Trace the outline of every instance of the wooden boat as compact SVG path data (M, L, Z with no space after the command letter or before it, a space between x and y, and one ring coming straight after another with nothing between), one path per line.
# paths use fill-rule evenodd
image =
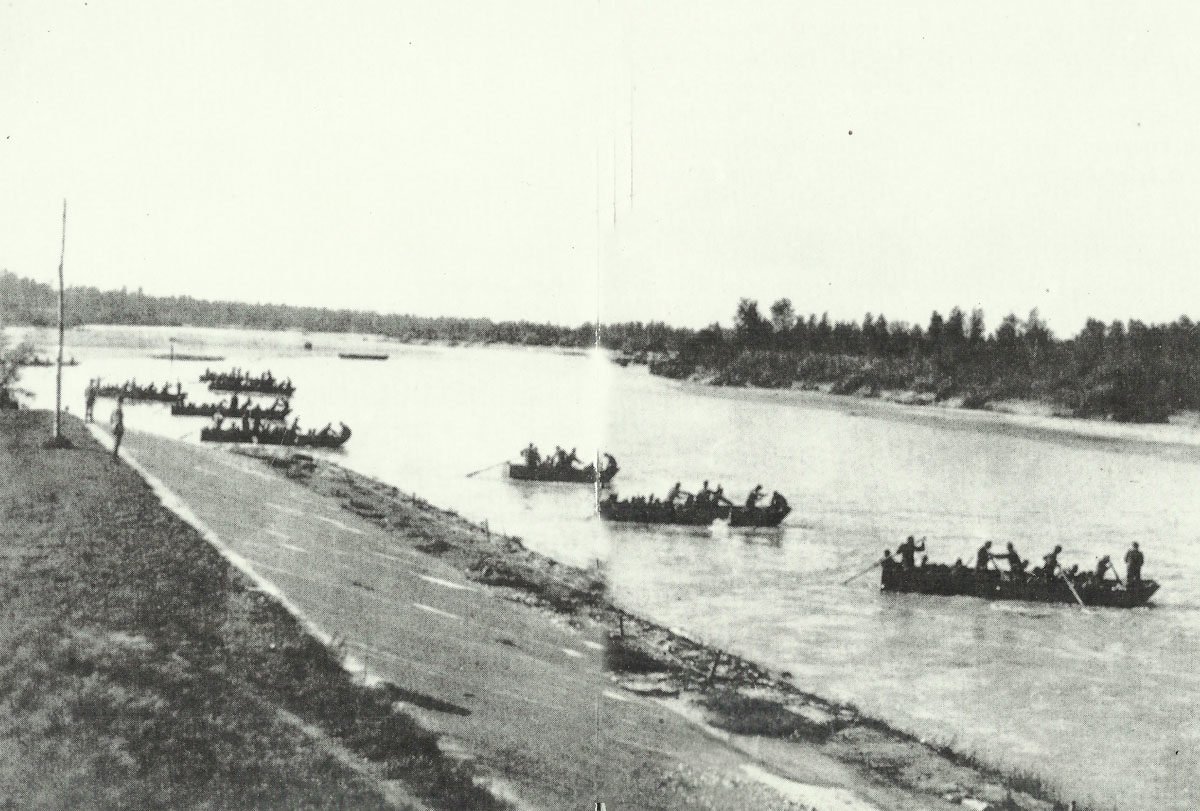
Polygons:
M689 506L664 502L646 503L636 503L631 500L618 501L614 495L607 500L601 501L598 509L600 517L605 521L687 526L710 526L718 516L718 510L711 506Z
M386 354L348 353L339 353L338 355L341 359L364 360L387 360L390 356Z
M238 428L219 429L210 427L201 429L200 440L206 442L231 443L251 443L255 444L321 448L336 448L342 446L351 436L351 429L342 423L340 432L325 434L311 432L303 433L287 430L274 430L244 431Z
M24 367L53 367L57 365L57 360L52 358L31 357L20 361L18 365ZM78 361L72 357L71 359L63 361L63 366L73 367L78 365Z
M227 376L219 376L209 381L208 390L213 391L222 391L236 393L242 392L284 397L289 397L293 395L296 387L287 380L277 381L273 379L249 378L242 378Z
M225 360L224 356L195 355L191 354L174 353L172 354L155 354L150 356L154 359L165 359L179 361L204 361L215 362Z
M1075 593L1086 606L1129 608L1144 605L1160 587L1155 580L1143 580L1129 584L1121 584L1114 580L1097 580L1090 574L1076 576L1069 585L1062 575L1050 581L1038 575L1013 576L996 571L978 572L972 568L933 564L907 569L896 563L890 562L884 565L881 576L881 591L953 596L969 596L992 600L1013 600L1033 602L1076 603Z
M275 406L264 408L256 405L248 409L243 407L234 409L215 403L196 404L192 403L180 402L172 405L170 413L174 416L188 416L211 417L219 415L223 417L239 419L245 416L252 419L269 420L283 420L291 411L290 406L286 402L281 406Z
M786 516L791 512L791 507L784 503L777 506L770 505L753 507L724 505L718 508L718 517L729 522L730 527L740 528L747 527L763 528L778 527Z
M115 398L122 397L126 400L132 402L145 401L178 403L185 397L181 392L171 393L170 391L150 390L146 388L130 386L113 386L102 386L94 389L97 397Z
M673 503L658 501L651 503L640 500L636 503L631 500L619 501L612 497L600 504L600 515L604 520L653 524L676 524L690 526L707 526L718 520L727 521L732 528L777 528L792 509L780 495L779 501L755 507L734 505L724 502L697 504L691 500Z
M585 468L539 465L531 467L527 464L508 463L508 478L525 481L593 484L597 482L596 466L591 462ZM598 479L600 484L608 484L620 469L612 455L606 455L607 463L604 469L600 471Z

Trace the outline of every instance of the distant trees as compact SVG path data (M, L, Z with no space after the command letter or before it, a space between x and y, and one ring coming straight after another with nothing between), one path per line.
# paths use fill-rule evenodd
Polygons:
M384 335L404 341L442 340L455 342L496 343L537 346L590 347L596 343L596 327L591 323L570 327L524 321L495 322L484 318L428 318L402 314L385 314L354 310L203 300L186 296L156 297L126 290L103 291L89 287L70 288L67 300L66 323L70 326L91 324L227 326L269 330L291 329L309 332L357 332ZM57 321L57 292L49 286L5 271L0 273L0 318L13 323L50 327ZM633 322L603 326L599 334L603 346L637 352L663 352L676 348L693 331L674 328L662 322Z
M831 321L827 313L800 315L789 298L775 300L764 317L756 300L739 299L730 330L716 323L699 330L672 327L662 322L609 324L598 329L601 345L646 357L655 373L676 377L700 376L731 385L782 386L828 384L833 391L876 393L899 388L940 399L959 396L966 405L980 407L999 398L1035 398L1056 404L1073 414L1137 421L1160 421L1177 409L1200 409L1200 327L1185 316L1170 324L1148 325L1139 321L1104 323L1091 319L1073 339L1057 340L1035 309L1023 320L1010 313L988 334L982 309L951 308L947 317L934 310L925 328L868 312L858 321ZM272 304L207 301L185 297L153 297L137 292L72 288L67 299L67 323L228 326L261 329L382 334L405 342L430 340L580 348L594 345L598 331L593 323L570 327L524 321L495 322L479 318L436 318ZM56 292L49 286L5 272L0 273L0 320L50 327L56 315ZM15 374L15 367L7 363L0 370Z
M769 319L761 317L756 300L744 298L737 303L732 331L722 331L718 324L682 338L677 355L657 363L652 371L676 377L698 376L728 385L793 386L828 384L833 391L876 393L886 389L905 389L943 399L959 395L967 406L980 407L993 399L1034 398L1054 403L1079 416L1102 416L1125 421L1161 421L1180 408L1200 408L1200 328L1185 316L1172 324L1148 326L1138 321L1105 325L1093 319L1072 339L1058 341L1035 309L1023 320L1010 313L988 335L983 310L952 308L947 316L932 311L927 328L888 320L885 316L866 313L860 322L830 320L827 314L798 315L785 297L771 305Z

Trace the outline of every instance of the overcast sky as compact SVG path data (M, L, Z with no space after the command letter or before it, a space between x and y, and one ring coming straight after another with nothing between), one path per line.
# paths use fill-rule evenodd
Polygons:
M0 11L0 267L51 282L56 272L61 198L70 198L67 269L70 282L204 297L578 323L601 313L604 320L661 319L689 326L730 319L738 297L791 298L798 309L857 319L866 311L925 322L931 309L983 307L993 327L1005 313L1037 307L1059 333L1074 332L1087 316L1165 320L1200 312L1200 11L1194 3L910 3L571 2L567 0L414 3L13 3Z

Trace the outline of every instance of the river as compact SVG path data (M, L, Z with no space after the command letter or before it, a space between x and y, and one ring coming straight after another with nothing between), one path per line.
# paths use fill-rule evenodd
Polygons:
M1071 796L1125 809L1192 809L1200 806L1200 559L1200 435L1194 428L1129 426L924 409L812 394L715 389L654 378L643 367L618 368L599 354L538 349L404 345L372 337L193 329L85 327L68 332L68 353L82 362L64 372L65 401L79 414L87 380L181 381L193 400L214 400L196 380L203 368L271 369L299 386L293 405L304 427L345 421L355 432L338 461L526 540L528 546L575 565L604 560L615 599L626 607L792 675L801 688L854 705L901 728L1007 767L1043 775ZM1132 540L1140 540L1147 555L1146 574L1163 584L1151 608L1108 610L880 593L874 572L844 587L840 583L910 534L927 537L931 561L971 560L982 540L1009 541L1034 561L1060 543L1064 562L1090 568L1101 553L1119 561ZM612 528L594 519L591 488L510 483L495 463L512 458L528 442L611 452L621 461L620 494L663 493L676 479L692 490L706 477L738 499L758 482L787 494L794 511L779 531ZM203 420L170 417L161 404L128 407L128 427L195 441ZM53 407L53 369L27 369L22 380L40 407ZM157 360L174 337L175 351L224 355L222 363ZM387 362L339 360L338 351L388 352ZM54 339L50 331L33 331L43 348ZM101 400L96 413L106 419L112 402Z

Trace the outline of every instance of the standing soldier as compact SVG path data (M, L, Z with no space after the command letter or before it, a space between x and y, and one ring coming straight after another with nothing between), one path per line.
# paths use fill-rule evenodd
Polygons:
M990 551L992 542L988 540L978 549L976 558L975 571L980 572L988 570L990 561L994 556Z
M114 440L113 453L113 459L117 461L120 446L124 432L123 397L118 397L116 408L113 413L111 419Z
M1144 562L1144 554L1140 551L1138 542L1133 542L1130 550L1128 550L1124 558L1127 568L1126 583L1131 584L1140 582L1141 578L1141 569Z
M924 538L919 544L915 541L914 536L910 535L898 548L898 552L901 556L901 560L902 564L905 569L911 569L915 568L915 551L925 551Z
M93 415L94 407L97 395L96 392L97 383L93 380L89 380L89 384L85 394L85 418L86 422L93 422Z

